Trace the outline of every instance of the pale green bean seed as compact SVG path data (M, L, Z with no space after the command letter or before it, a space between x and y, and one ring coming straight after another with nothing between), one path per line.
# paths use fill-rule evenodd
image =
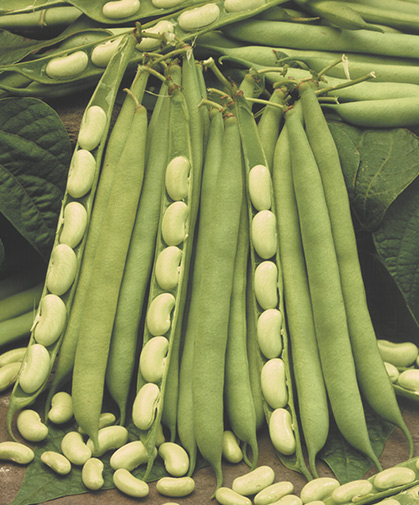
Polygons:
M132 420L136 427L142 430L146 430L150 428L154 420L157 407L160 397L160 389L155 383L146 383L139 390L134 401L132 409Z
M162 35L165 35L166 38L168 34L173 34L174 30L174 25L170 21L162 20L157 23L154 27L147 28L142 35L142 39L136 46L138 50L143 51L152 51L158 49L162 43L163 39L159 39L151 37L143 36L145 34L150 33Z
M388 375L389 375L390 380L392 383L396 383L400 374L399 369L398 371L397 367L390 363L386 362L384 362L385 367Z
M20 371L23 362L17 361L15 362L8 363L0 367L0 392L5 391L15 383Z
M257 336L259 347L263 355L268 359L277 357L281 354L283 346L281 333L283 321L282 313L278 309L272 308L273 309L268 309L262 312L259 317L257 323Z
M224 9L228 12L237 12L255 9L260 6L264 5L265 0L225 0L224 5Z
M398 367L407 367L413 364L418 357L419 349L414 343L410 342L396 343L386 340L378 339L377 342L380 353L384 361L388 362Z
M42 344L33 344L28 347L28 351L22 364L22 367L19 378L19 382L20 386L25 393L29 394L33 393L39 389L47 379L50 371L50 356L48 350Z
M172 502L165 502L165 503L161 505L179 505L178 503Z
M278 500L287 495L291 494L294 490L294 486L292 482L288 481L279 481L269 486L258 492L254 498L254 505L268 505Z
M168 163L165 176L165 186L168 194L172 200L184 200L188 194L189 184L189 175L191 166L189 160L183 156L177 156Z
M113 453L110 459L110 466L115 470L122 468L131 471L143 464L147 463L149 456L148 452L143 442L139 440L135 440L122 446ZM154 456L157 456L157 449L154 449Z
M113 413L109 412L104 412L100 414L99 421L99 426L98 424L99 429L110 426L115 424L116 420L116 416ZM82 434L86 434L86 432L80 427L78 427L78 431Z
M192 493L195 487L195 482L191 477L186 476L182 477L164 477L158 480L156 484L156 488L159 493L166 496L175 497L181 497L186 496Z
M250 499L236 492L232 489L227 487L220 487L216 490L215 497L217 502L221 505L251 505L252 503Z
M164 242L169 246L176 246L182 243L186 237L186 225L189 214L189 207L184 201L176 201L168 206L163 215L161 227L161 231Z
M46 74L52 79L67 79L75 77L81 74L87 67L89 62L89 58L86 52L82 51L77 51L64 56L57 56L49 61L46 67Z
M142 350L140 356L139 365L141 374L145 381L149 382L158 383L162 378L165 369L167 352L168 352L169 342L166 337L156 336L147 341Z
M278 269L275 263L271 261L263 261L256 267L254 275L254 290L257 301L264 310L275 308L278 304Z
M186 0L151 0L151 4L152 3L154 7L161 8L169 8L176 7L182 4Z
M66 475L70 473L71 469L71 464L69 460L63 455L57 452L53 451L45 451L41 454L40 458L43 463L49 467L56 473L60 475Z
M170 329L171 321L171 313L175 303L175 297L170 293L162 293L152 300L147 311L146 322L148 329L153 336L162 336Z
M7 351L6 351L0 355L0 368L8 364L15 362L21 362L23 359L27 349L27 347L21 347L17 348L14 348Z
M369 480L363 479L348 482L338 487L333 491L331 496L333 501L340 504L350 502L356 498L367 495L373 490L373 484Z
M51 400L51 407L48 413L48 419L55 424L63 424L69 421L73 416L73 407L72 398L70 394L66 392L62 391L54 394Z
M103 487L104 483L103 473L104 465L102 461L98 458L92 457L85 462L82 468L81 478L83 483L87 489L94 491L98 490Z
M140 0L116 0L105 3L102 9L102 14L107 17L111 19L123 19L131 16L135 14L139 10L140 6Z
M87 209L79 202L73 201L64 206L63 217L63 226L60 233L59 241L73 248L79 244L85 233L87 225Z
M285 496L274 502L273 503L272 505L302 505L302 501L300 497L294 494L289 494Z
M13 462L24 465L29 464L34 458L34 451L29 447L23 444L18 442L9 441L0 442L0 460L4 460Z
M400 505L400 503L398 500L391 498L386 498L380 501L376 502L376 505Z
M243 458L243 454L239 444L237 438L234 433L230 430L225 430L223 434L223 439L222 454L225 460L226 460L230 463L234 463L235 464L240 462Z
M52 294L48 294L41 299L39 315L35 321L33 331L35 340L39 343L47 347L56 342L62 333L65 325L67 314L65 303L63 301L59 296Z
M232 490L240 494L247 496L256 494L273 483L275 478L275 474L273 469L270 466L262 465L251 471L234 479L232 485Z
M73 156L70 166L67 184L67 192L74 198L81 198L89 192L92 186L94 180L96 169L96 160L89 150L85 149L78 149Z
M92 452L90 447L85 443L82 435L77 431L70 431L64 435L61 441L61 450L62 452L72 464L80 466L84 465L92 456Z
M306 502L308 503L304 505L325 505L325 502L321 500L314 500L310 502Z
M126 469L121 468L116 470L113 474L113 482L115 485L115 487L126 495L138 498L143 498L149 494L149 487L147 483L137 478Z
M73 283L77 272L77 258L72 248L65 244L57 244L52 251L50 264L46 276L46 285L49 291L53 294L60 296L67 292Z
M408 484L416 480L416 472L408 467L391 467L393 468L388 468L376 474L373 481L374 487L379 490L386 490L398 486Z
M404 388L414 391L419 391L419 369L409 369L400 373L397 380L397 383Z
M94 446L93 441L89 438L87 442L87 446L91 449L93 457L100 457L105 453L110 450L117 449L127 443L128 437L128 431L124 426L117 425L113 426L107 426L98 430L98 446L96 449Z
M292 418L290 412L284 408L278 408L273 411L269 420L269 433L272 444L279 452L285 455L291 455L295 453L296 447L296 442L292 424Z
M78 143L81 149L84 149L90 151L94 150L99 144L104 133L107 121L107 114L100 106L94 105L88 108L83 117L78 136Z
M25 440L33 442L38 442L44 440L48 435L48 427L42 422L40 417L38 413L34 410L30 409L24 409L18 414L17 419L17 428L20 434Z
M271 195L272 189L272 182L269 169L263 165L255 165L249 172L249 180L248 182L249 194L251 202L257 211L266 210L270 210L272 203Z
M264 398L270 407L274 409L284 407L288 404L288 393L286 381L285 365L283 360L279 358L274 358L267 361L263 366L261 372L261 387Z
M253 217L251 229L252 241L255 250L262 259L268 259L275 255L277 248L276 216L271 210L261 210Z
M200 7L197 7L187 11L182 12L178 18L178 24L181 29L185 31L194 31L207 26L213 23L218 19L220 15L220 11L219 7L215 4L207 4Z
M123 38L122 36L121 36L109 41L107 41L97 45L93 50L91 54L91 60L93 64L104 69L108 64L113 55L116 51Z
M173 442L165 442L159 446L158 453L163 460L165 468L169 474L175 477L180 477L186 474L189 468L189 457L185 449L178 444Z
M182 250L175 246L169 246L162 250L158 256L156 261L155 274L157 282L162 289L167 290L174 289L178 284L181 270L180 265L182 257Z
M300 496L304 504L314 501L322 501L332 493L340 484L338 480L334 478L328 477L319 477L321 478L316 478L306 483L303 487L300 492Z

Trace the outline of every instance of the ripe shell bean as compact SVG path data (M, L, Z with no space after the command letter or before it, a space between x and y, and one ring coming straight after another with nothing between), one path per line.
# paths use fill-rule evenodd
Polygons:
M186 496L193 492L195 485L194 481L191 477L186 476L182 477L164 477L158 480L156 484L156 488L159 493L166 496L175 497L179 497Z
M254 275L254 290L257 301L264 310L275 308L278 304L278 269L275 263L271 261L263 261L256 267Z
M30 463L34 458L34 451L29 447L21 443L12 441L7 441L3 442L0 442L0 460L12 461L13 462L24 465Z
M116 418L114 414L110 412L104 412L100 414L99 421L99 429L109 426L114 425L116 421ZM84 430L80 427L78 427L78 431L82 434L86 434Z
M57 341L63 331L66 320L66 307L64 302L59 296L52 294L48 294L42 298L40 304L40 312L34 328L34 337L37 342L45 346L51 345Z
M61 441L61 450L63 454L67 457L72 464L81 466L85 464L87 460L92 457L92 452L90 447L85 443L82 435L77 431L70 431L64 435Z
M131 471L143 464L147 463L149 455L147 450L143 442L139 440L135 440L122 446L113 453L110 459L110 466L115 470L122 468ZM157 448L153 453L157 454Z
M293 430L291 413L284 408L278 408L273 411L269 420L269 433L273 446L281 453L285 455L291 455L295 453L296 447L296 442Z
M166 362L166 357L169 345L168 339L161 336L156 336L147 341L142 350L140 356L139 364L142 377L148 382L158 383L162 378Z
M18 414L17 419L17 428L21 436L25 439L32 442L38 442L43 440L47 437L48 433L48 427L42 422L40 417L38 413L34 410L30 409L24 409Z
M255 165L249 172L249 176L248 185L251 202L257 211L266 210L270 210L272 203L271 195L272 187L272 183L269 169L263 165ZM244 3L240 0L240 4Z
M393 468L388 468L376 474L373 483L375 488L379 490L386 490L398 486L408 484L416 480L416 472L408 467L391 467Z
M221 505L251 505L252 503L250 499L236 492L232 489L227 487L220 487L216 490L215 495L216 501Z
M270 466L262 465L251 471L234 479L232 485L232 490L244 496L253 495L274 483L275 475L274 470Z
M20 347L11 349L2 353L0 356L0 368L7 364L15 362L21 362L23 359L27 349L26 345L25 347Z
M84 235L87 225L87 210L81 203L74 201L69 203L64 207L63 216L63 226L60 235L60 243L64 243L73 248L79 244Z
M87 445L91 450L94 457L100 457L106 452L110 450L117 449L127 443L128 437L128 430L124 426L116 425L114 426L109 426L99 429L98 434L98 446L99 447L95 448L92 440L88 438Z
M152 33L161 35L166 34L173 33L174 29L173 23L169 21L163 20L158 22L155 26L148 28L144 32L144 34L148 33ZM150 37L145 36L136 46L138 50L143 51L152 51L159 48L160 44L162 43L162 39Z
M88 55L83 51L76 51L72 53L64 56L58 56L50 60L47 65L45 71L48 76L52 79L68 79L79 75L87 68L89 61Z
M182 259L182 250L175 246L169 246L162 250L159 254L156 261L155 274L157 282L162 289L167 290L174 289L178 284L179 280L181 257Z
M183 200L188 195L189 181L190 163L188 159L183 156L177 156L169 162L166 169L165 180L166 191L172 200Z
M99 489L103 487L104 483L103 472L104 468L104 464L100 459L92 457L85 462L82 468L81 478L84 485L90 490L94 491Z
M189 457L186 451L180 445L173 442L165 442L160 445L158 452L160 456L163 460L166 469L169 474L175 477L180 477L186 474L188 470L189 466Z
M294 489L293 483L289 481L279 481L268 486L262 490L258 492L254 498L254 505L268 505L282 498L283 497L292 493Z
M385 367L388 375L392 383L396 383L400 374L399 369L398 371L397 367L390 363L386 362L384 362Z
M238 442L237 438L234 433L230 430L225 430L223 434L223 438L222 453L223 457L230 463L239 463L243 458L243 454Z
M105 3L102 9L102 14L107 17L111 19L123 19L131 16L135 14L139 10L140 6L140 0L116 0Z
M300 492L300 496L304 504L314 501L322 501L332 493L340 484L338 480L330 477L319 477L321 478L316 478L306 483L303 487Z
M56 473L60 475L67 475L71 470L71 464L69 460L63 455L57 452L53 451L44 451L40 457L41 461L52 469Z
M186 224L189 214L189 207L184 201L176 201L168 206L163 215L161 227L161 231L164 242L169 246L177 246L185 240L186 236Z
M146 383L141 387L136 396L132 409L132 419L135 426L141 430L146 430L150 428L154 420L157 407L160 397L160 389L155 383Z
M15 362L8 363L0 367L0 392L5 391L14 384L17 378L21 368L22 362L17 361Z
M123 38L122 36L121 36L109 41L107 41L97 45L93 50L91 54L91 60L94 65L105 68L108 64L113 55L116 51Z
M178 18L178 24L181 29L185 31L193 31L207 26L215 22L219 18L220 12L219 7L215 4L208 4L198 7L183 12Z
M107 121L107 114L100 106L94 105L88 108L85 113L82 120L78 137L78 143L81 149L85 149L91 151L99 145L105 129Z
M400 386L413 391L419 391L419 369L410 369L408 370L402 371L398 377L397 382Z
M300 497L294 494L288 494L273 503L272 505L302 505L302 501Z
M236 12L249 10L254 9L265 4L265 0L225 0L224 5L224 9L228 12Z
M260 350L267 359L275 358L279 356L282 351L283 346L282 341L281 332L283 321L282 313L277 309L271 308L273 309L268 309L262 312L259 317L257 323L257 337Z
M288 404L288 393L286 381L285 366L284 361L279 358L274 358L267 361L263 366L261 372L261 387L264 398L270 407L274 409L284 407Z
M348 482L338 487L333 491L331 496L333 501L337 503L344 503L351 502L354 498L366 495L371 492L373 488L373 484L369 480L363 479Z
M276 216L271 210L261 210L253 217L251 229L252 238L252 242L256 252L263 259L268 259L275 255L277 248Z
M48 377L50 369L50 356L46 347L40 344L31 344L28 348L27 354L23 363L19 378L19 382L20 386L25 393L29 394L33 393L39 389Z
M417 346L414 343L410 342L395 343L387 340L378 339L377 342L380 353L384 361L392 364L398 367L407 367L413 364L418 356L419 350Z
M152 300L148 309L146 317L146 322L148 329L152 335L157 336L163 335L169 330L171 323L171 313L175 303L175 297L170 293L162 293Z
M62 391L55 393L51 400L51 407L48 413L48 419L55 424L62 424L68 422L73 416L73 407L72 398L70 394L66 392Z
M67 192L74 198L80 198L87 194L90 190L92 186L96 170L96 161L93 155L87 149L78 149L73 156L70 166L67 184Z
M46 285L49 291L53 294L60 296L67 292L73 283L76 275L77 267L77 258L75 253L72 248L65 244L58 244L53 249L51 255L51 262L46 275Z
M140 498L147 496L149 493L149 487L147 483L137 478L126 469L121 468L116 470L113 474L113 481L117 489L126 494L133 497Z

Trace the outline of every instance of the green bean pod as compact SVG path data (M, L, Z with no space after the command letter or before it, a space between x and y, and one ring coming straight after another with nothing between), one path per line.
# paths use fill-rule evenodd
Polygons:
M66 256L59 258L59 265L53 263L56 257L53 252L58 248L65 245L60 243L60 237L64 223L64 210L67 204L73 201L77 201L85 207L88 216L90 216L99 176L99 170L110 122L110 116L120 82L128 64L131 53L134 49L136 38L130 34L115 54L107 70L103 75L88 104L82 119L84 121L92 107L99 107L103 111L101 128L102 133L99 139L97 136L97 144L90 153L97 169L92 180L92 185L85 195L79 198L72 197L67 189L64 196L60 214L54 243L46 275L45 282L41 298L41 306L43 297L49 294L51 288L50 281L52 273L62 281L65 277L67 290L59 296L65 304L67 313L71 312L75 295L79 273L86 242L86 233L74 250L66 245L64 249ZM12 430L12 422L15 412L32 403L41 392L45 386L63 339L64 326L63 331L56 341L46 348L49 356L49 363L48 370L45 374L45 379L37 390L29 393L21 388L19 380L15 384L10 400L6 421L10 435L14 437ZM27 353L28 356L31 347L36 343L34 332L37 324L33 326ZM82 148L78 138L74 152L75 156ZM35 323L42 315L39 308L35 318ZM70 278L68 270L69 265L72 270ZM71 265L67 264L67 258L70 258Z

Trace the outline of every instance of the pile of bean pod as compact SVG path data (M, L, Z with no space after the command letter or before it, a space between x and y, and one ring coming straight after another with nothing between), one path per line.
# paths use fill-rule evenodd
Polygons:
M418 379L410 376L419 350L399 351L410 358L397 363L391 359L401 347L377 340L368 311L348 199L337 150L320 105L324 96L355 102L375 93L379 84L340 78L321 79L321 71L263 72L256 65L238 85L224 78L212 58L196 62L192 48L183 42L219 26L237 38L248 25L231 23L263 12L272 2L237 11L235 2L210 2L170 14L151 23L145 39L139 26L108 37L105 46L89 43L83 51L55 53L7 68L43 86L74 82L75 77L95 75L94 65L102 68L101 76L84 113L71 164L51 255L43 285L26 286L29 304L18 309L31 321L29 346L0 355L0 388L13 384L7 419L10 441L0 442L0 458L27 465L35 458L30 445L48 438L48 423L62 426L74 421L79 428L67 432L61 442L61 452L43 451L39 460L58 475L68 475L74 466L82 468L82 482L87 490L96 491L104 485L102 456L109 453L114 486L131 497L147 497L149 476L158 457L163 462L168 475L156 483L159 494L178 498L192 493L198 457L208 462L215 474L215 499L221 504L337 505L357 501L371 504L419 483L419 467L415 458L383 471L369 439L363 401L381 418L403 430L413 455L413 440L404 422L395 396L400 389L417 390ZM317 477L316 458L328 438L331 415L344 439L373 463L379 472L369 479L341 484L335 479ZM272 468L258 465L258 430L266 426L275 451L286 466L303 474L309 482L297 497L290 482L275 482ZM251 471L233 482L232 489L223 486L222 461L245 461ZM134 66L136 71L112 129L111 115L122 80ZM149 115L143 102L150 76L161 81L158 97ZM268 101L257 98L256 85L262 73L276 83ZM220 87L208 89L203 70L212 69ZM163 40L167 49L140 58L139 45L150 42L146 51L158 50ZM98 47L110 51L99 66L93 54ZM47 398L44 413L37 406L41 393ZM28 318L34 298L39 305L34 317ZM12 292L0 302L14 307ZM254 113L255 103L263 106L259 122ZM209 48L222 34L200 46ZM394 371L389 364L407 369ZM103 410L111 402L112 412Z

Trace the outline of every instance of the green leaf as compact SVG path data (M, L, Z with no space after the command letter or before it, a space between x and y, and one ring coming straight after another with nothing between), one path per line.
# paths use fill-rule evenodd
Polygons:
M64 192L72 150L70 141L64 126L56 112L42 101L34 98L5 98L0 100L0 212L43 258L48 259L55 233L62 196Z
M332 420L328 439L325 446L319 456L331 469L341 484L354 480L362 479L372 465L370 460L348 444L341 434L333 420ZM393 425L378 418L366 405L365 412L370 440L375 453L379 456L384 448L386 442L394 429Z
M419 139L413 133L406 129L359 129L340 122L332 122L328 123L338 148L350 198L354 212L362 225L368 230L375 230L382 220L387 210L392 203L416 177L419 173Z
M419 260L417 252L419 247L419 179L416 179L397 199L389 209L383 221L378 229L374 231L373 236L374 244L379 258L390 274L401 292L407 305L417 324L419 323Z

